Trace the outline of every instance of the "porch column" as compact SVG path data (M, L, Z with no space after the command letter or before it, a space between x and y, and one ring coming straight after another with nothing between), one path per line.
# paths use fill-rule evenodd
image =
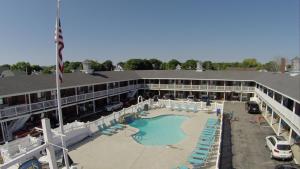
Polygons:
M2 133L3 141L6 142L6 137L4 132L6 131L4 131L3 122L1 122L1 127Z
M28 101L29 107L30 113L32 109L31 108L31 96L29 92L28 97Z
M95 103L94 91L95 93L94 88L94 84L92 88L93 88L93 113L96 113L96 111L95 108L96 110Z
M109 101L108 98L109 97L108 90L108 83L106 83L106 91L107 95L106 99L107 105ZM128 83L129 85L129 80Z
M273 127L273 121L274 111L272 110L271 117L271 121L270 121L272 129Z
M293 130L291 129L293 128L290 128L288 140L289 143L292 144L291 142L292 140L291 139Z
M279 122L278 126L277 135L279 136L281 132L281 118L279 118Z

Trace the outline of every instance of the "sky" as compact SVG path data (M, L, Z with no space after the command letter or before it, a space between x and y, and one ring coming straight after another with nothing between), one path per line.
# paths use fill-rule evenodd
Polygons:
M110 59L115 63L132 58L156 58L166 61L174 58L183 61L190 59L219 61L240 61L246 58L253 57L263 62L282 56L291 58L299 55L299 28L299 10L300 4L299 0L61 0L61 18L65 48L63 52L64 60L77 61L82 61L86 59L94 59L100 62ZM54 34L56 11L56 0L0 0L0 65L6 63L10 64L20 61L26 61L35 64L46 65L55 64L55 53Z

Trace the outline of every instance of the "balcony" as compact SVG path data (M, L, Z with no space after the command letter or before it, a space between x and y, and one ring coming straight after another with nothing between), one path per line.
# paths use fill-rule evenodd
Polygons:
M24 104L16 106L3 108L4 109L0 109L0 119L3 119L16 117L22 115L28 114L32 112L36 112L45 110L57 107L57 100L55 99L53 100L49 100L36 103L28 104ZM61 98L61 102L63 106L69 104L87 100L89 100L116 94L132 90L138 89L142 87L142 85L132 85L130 86L126 86L118 88L100 91L88 93L72 96Z
M300 117L290 110L276 101L272 98L270 97L266 94L258 89L255 89L255 90L257 94L264 102L268 103L268 104L276 113L277 114L286 122L296 131L299 133L300 133Z
M146 84L142 87L145 89L156 90L171 90L196 91L209 91L228 92L253 92L255 91L255 87L245 86L225 86L207 85L188 85L176 84L178 85L172 84Z

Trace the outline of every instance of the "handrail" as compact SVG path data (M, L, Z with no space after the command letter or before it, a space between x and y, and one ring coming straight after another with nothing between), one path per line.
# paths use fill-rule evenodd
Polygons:
M6 118L17 117L18 115L22 115L30 113L30 112L34 112L43 110L56 107L57 103L56 99L52 99L54 100L48 100L40 102L28 104L24 104L15 106L8 107L1 109L0 110L0 119ZM72 103L74 103L79 101L83 101L88 99L92 99L109 95L111 95L119 93L130 90L138 89L142 85L131 85L127 86L121 87L118 88L105 90L77 95L65 97L61 98L62 102L62 105L66 105Z

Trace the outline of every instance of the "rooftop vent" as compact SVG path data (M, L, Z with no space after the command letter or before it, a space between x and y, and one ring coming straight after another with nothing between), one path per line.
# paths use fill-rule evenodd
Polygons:
M91 74L95 71L91 68L91 61L90 60L86 60L82 62L82 66L83 66L82 72L89 74Z
M199 60L197 63L196 71L198 72L202 72L203 70L202 64Z

